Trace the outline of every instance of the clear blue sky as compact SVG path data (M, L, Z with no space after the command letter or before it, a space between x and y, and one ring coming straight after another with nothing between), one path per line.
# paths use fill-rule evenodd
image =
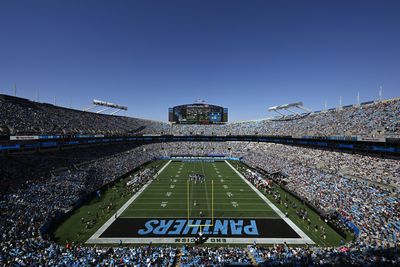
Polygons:
M93 98L122 104L130 107L126 115L167 121L167 110L170 106L192 102L199 97L210 103L229 107L230 121L253 119L267 117L266 107L302 100L305 105L315 110L323 108L326 99L329 106L337 106L341 95L344 104L355 103L357 91L361 96L361 102L378 98L379 85L383 85L384 98L400 97L400 1L304 1L298 0L230 1L170 1L68 0L36 1L0 0L0 93L12 94L12 84L16 82L19 96L34 99L38 89L40 102L52 102L55 94L60 105L81 108L89 105Z

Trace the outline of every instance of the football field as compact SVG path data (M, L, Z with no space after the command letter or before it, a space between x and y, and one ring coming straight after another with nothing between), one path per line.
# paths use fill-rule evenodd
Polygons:
M248 217L255 218L259 217L268 218L279 218L279 217L226 163L222 161L220 162L171 162L169 165L125 211L121 215L121 217L152 217L156 214L161 217L188 218L192 218L199 217L200 211L207 218L224 218L239 218ZM203 181L190 181L189 176L194 174L199 174L205 177Z
M89 239L86 243L114 243L123 241L125 243L190 243L200 232L210 237L209 242L234 243L251 243L255 241L262 243L286 242L299 244L314 243L305 234L278 209L227 161L208 161L204 160L192 161L171 161L166 161L152 182L148 183L127 202Z

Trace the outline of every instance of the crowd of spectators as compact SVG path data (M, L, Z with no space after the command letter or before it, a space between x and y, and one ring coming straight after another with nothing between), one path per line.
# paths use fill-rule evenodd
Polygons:
M163 129L169 125L161 122L122 116L116 116L83 111L66 108L49 104L34 102L26 99L3 95L0 95L0 135L22 135L77 134L101 134L110 136L121 135L155 133L163 132Z
M180 266L184 267L199 266L203 267L206 266L217 266L232 265L249 266L252 264L250 256L247 250L242 248L228 247L194 247L184 246L181 250L181 259Z
M65 246L61 246L53 242L33 238L29 239L3 242L0 254L0 263L3 266L89 266L176 266L177 249L169 246L153 246L121 247L90 247L76 246L68 244Z
M54 172L47 179L29 180L17 187L13 187L0 196L0 209L2 216L0 227L1 237L0 266L72 265L174 265L178 257L177 250L181 252L180 263L184 266L216 266L234 264L254 264L254 259L260 264L268 265L310 262L317 264L361 263L362 262L395 264L399 262L398 254L382 254L382 248L392 248L397 246L400 238L400 220L399 189L381 186L386 180L370 182L383 173L391 174L398 182L399 176L397 163L377 158L368 161L360 156L326 152L303 148L295 148L281 145L244 142L211 143L178 142L170 143L149 144L127 151L73 165L63 170ZM85 247L78 245L60 246L51 241L42 240L48 223L59 214L70 211L78 201L99 188L114 181L131 170L155 158L174 154L198 155L223 154L233 157L241 157L247 165L264 170L269 173L280 173L286 189L302 197L306 201L327 213L338 212L342 219L353 223L360 230L355 243L337 248L292 248L285 246L278 248L262 248L255 246L248 248L210 248L184 247L180 249L158 246L127 248L105 248ZM155 169L143 170L135 177L137 184L143 184L154 175ZM258 187L269 185L257 174L250 171L245 176ZM359 178L347 177L332 164L336 159L353 171L352 175ZM368 171L362 168L363 161L377 166L368 166Z
M339 247L291 247L286 244L278 245L271 247L250 246L248 249L253 257L258 266L397 266L400 262L400 258L397 250L383 247L379 248L357 243L351 245Z
M328 172L316 167L312 164L282 156L269 150L270 145L256 144L257 149L252 149L243 157L243 161L251 166L266 170L271 173L280 172L284 177L281 181L288 190L303 198L309 203L319 209L327 213L338 212L343 220L350 221L356 225L360 231L359 239L368 243L381 244L388 244L395 245L398 241L400 237L400 193L399 188L390 188L361 179L347 177L337 172ZM293 151L291 156L296 153L299 160L304 150ZM358 176L362 177L363 173L359 173ZM332 161L336 160L333 156ZM375 160L370 163L374 164Z
M219 125L182 125L176 124L172 125L168 123L121 116L106 115L65 108L49 104L39 103L16 97L0 95L0 135L82 134L126 135L147 134L198 135L256 135L303 136L333 136L337 135L346 136L356 135L373 136L391 136L398 137L400 132L400 99L385 100L357 106L355 105L343 108L311 113L306 115L295 116L290 119L265 119L254 121L236 122Z
M297 119L283 120L266 120L252 121L233 124L228 124L228 132L245 135L250 134L305 136L331 136L340 135L344 136L357 135L398 135L400 131L400 99L370 103L369 105L353 106L341 109L336 109L310 114L306 116L302 116Z
M270 158L275 159L274 164L269 163L268 168L274 168L278 169L283 167L279 162L283 163L287 161L323 170L325 172L333 174L341 174L347 176L360 178L380 184L400 187L400 161L393 159L387 159L369 156L339 152L323 150L269 143L258 143L255 148L255 143L248 146L255 154L260 153L266 154Z
M21 183L24 183L29 180L36 180L45 179L53 173L74 165L116 154L125 151L130 150L138 146L136 143L126 143L124 144L108 144L94 145L87 147L64 148L61 150L51 150L35 153L28 153L8 154L0 156L0 181L1 183L0 192L4 192L13 189L8 186L14 186L19 187Z
M139 147L129 151L71 166L67 169L51 175L48 179L37 181L33 181L29 180L9 191L1 196L0 207L2 214L4 214L0 227L2 235L1 240L15 239L15 240L34 237L38 236L40 227L53 218L60 212L67 212L72 209L75 203L88 194L113 181L137 167L151 160L151 155L143 153L143 148Z
M224 125L172 125L171 130L172 134L177 135L265 135L292 136L334 136L338 135L345 136L357 135L378 136L384 135L389 136L399 136L400 130L400 99L374 102L367 105L357 106L353 106L341 109L336 109L294 117L290 119L266 119L231 123Z

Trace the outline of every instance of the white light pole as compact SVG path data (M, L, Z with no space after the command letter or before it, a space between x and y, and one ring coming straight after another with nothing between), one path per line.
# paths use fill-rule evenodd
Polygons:
M357 98L357 106L361 105L360 104L360 94L358 91Z

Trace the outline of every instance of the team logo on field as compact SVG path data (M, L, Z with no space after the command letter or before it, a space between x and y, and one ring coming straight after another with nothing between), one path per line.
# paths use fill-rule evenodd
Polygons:
M208 237L223 238L287 238L301 238L282 218L241 219L237 218L219 218L215 219L207 218L195 218L191 219L179 218L117 218L100 236L100 238L143 238L152 237L165 238L169 237L174 238L187 238L196 237L200 232Z
M196 235L201 231L204 235L221 236L240 236L245 235L254 236L258 236L258 231L256 221L252 220L232 219L228 220L224 219L208 220L203 220L199 219L195 220L177 219L155 219L146 221L144 228L138 230L138 235L145 236L149 234L165 236L185 236Z

